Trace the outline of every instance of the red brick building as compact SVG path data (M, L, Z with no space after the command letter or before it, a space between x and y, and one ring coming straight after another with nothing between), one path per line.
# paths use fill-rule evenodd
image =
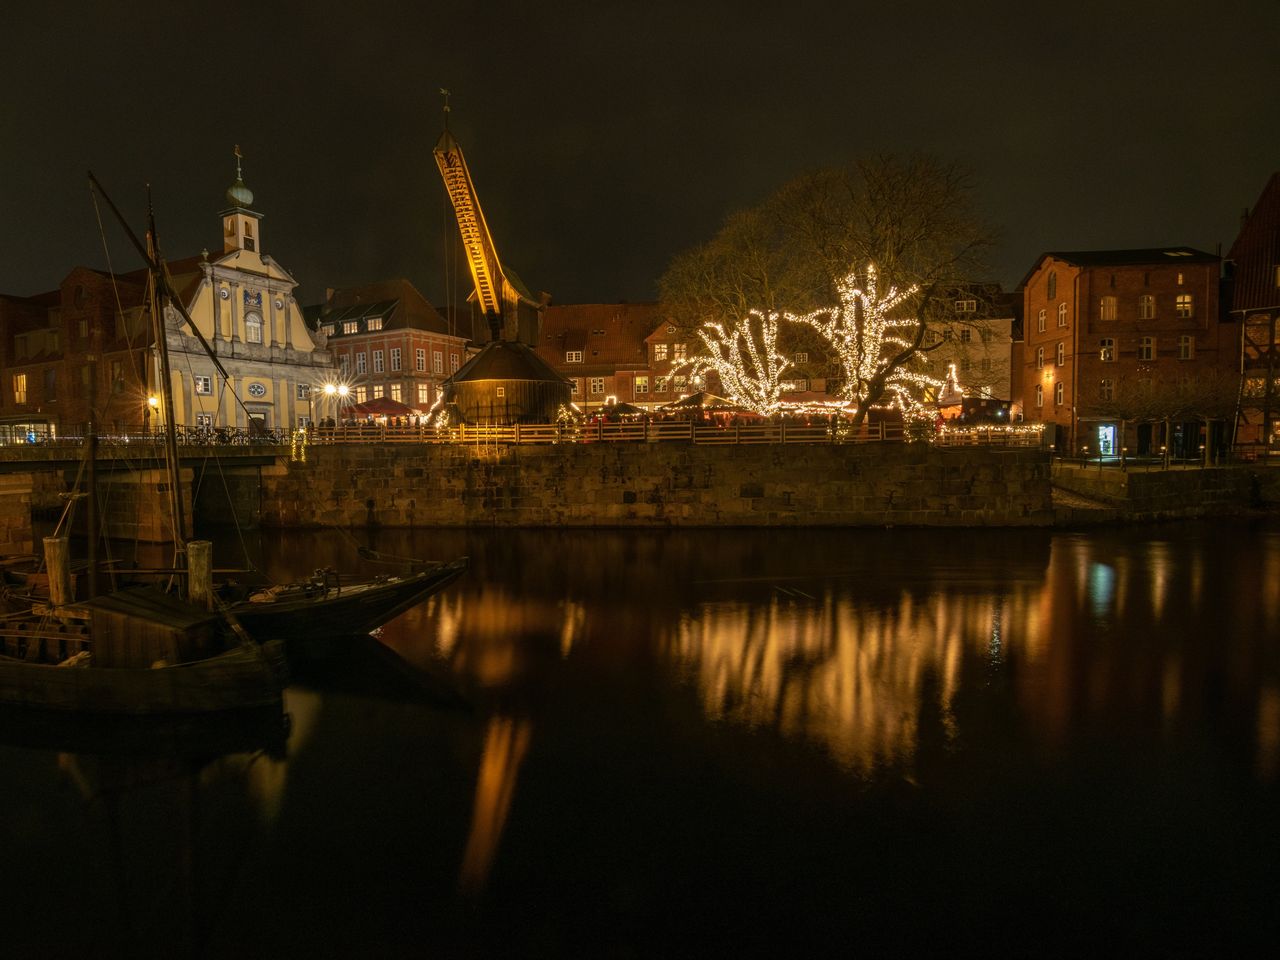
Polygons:
M352 288L329 291L325 304L307 311L314 325L326 338L341 380L349 385L353 403L384 396L425 412L436 402L442 383L466 361L466 338L451 331L447 320L408 280L401 279ZM337 411L325 408L317 417L337 416Z
M1220 257L1185 247L1151 249L1044 253L1023 281L1022 410L1026 422L1043 422L1052 429L1051 439L1061 452L1094 456L1148 455L1167 445L1172 456L1195 457L1203 442L1215 448L1227 440L1226 416L1184 398L1225 385L1238 373L1238 328L1220 313Z
M584 412L604 405L610 398L647 407L675 399L667 383L665 392L659 393L656 370L651 362L652 350L646 339L660 327L662 316L659 304L651 302L634 303L555 305L544 308L537 354L555 370L571 380L573 402ZM670 362L660 365L662 371L670 367Z
M1242 447L1280 454L1280 172L1272 176L1254 207L1247 215L1228 255L1232 270L1230 311L1233 319L1241 324L1243 383L1236 441Z

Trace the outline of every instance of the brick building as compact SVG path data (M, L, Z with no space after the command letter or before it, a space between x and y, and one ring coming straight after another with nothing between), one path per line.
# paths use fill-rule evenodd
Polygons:
M1232 270L1230 311L1233 319L1241 324L1243 381L1236 441L1240 446L1280 454L1280 173L1273 174L1253 209L1247 213L1237 237L1228 255Z
M333 355L339 378L349 385L353 403L384 396L425 412L437 401L443 382L466 362L466 338L451 331L447 319L405 278L365 286L328 291L326 303L306 311ZM337 411L326 408L322 416L335 416Z
M1173 457L1196 457L1203 443L1215 449L1226 441L1226 415L1220 408L1220 397L1230 391L1238 363L1237 328L1220 314L1220 257L1185 247L1150 249L1044 253L1023 280L1022 404L1025 421L1048 424L1059 450L1093 456L1149 455L1166 446Z
M659 393L655 366L650 362L653 352L646 339L661 327L662 313L659 304L652 302L635 303L552 305L544 309L537 353L548 365L571 381L573 402L585 412L604 405L610 398L647 407L677 398L666 384L666 392ZM670 361L658 365L661 370L670 369Z

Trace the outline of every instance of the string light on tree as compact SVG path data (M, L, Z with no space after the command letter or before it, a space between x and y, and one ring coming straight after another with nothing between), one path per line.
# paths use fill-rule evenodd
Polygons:
M777 338L781 314L751 311L728 326L715 322L707 322L697 331L706 351L688 362L695 380L714 370L727 398L736 404L764 416L770 416L778 411L782 390L782 376L793 364L777 350Z
M840 364L844 378L842 396L862 407L878 383L882 384L892 406L900 408L906 416L922 416L924 392L940 390L944 383L915 367L924 361L919 351L924 327L919 317L892 315L919 293L919 286L913 285L901 291L891 285L885 293L880 293L878 270L874 264L868 264L861 285L856 270L835 281L839 304L789 319L815 327L831 345Z

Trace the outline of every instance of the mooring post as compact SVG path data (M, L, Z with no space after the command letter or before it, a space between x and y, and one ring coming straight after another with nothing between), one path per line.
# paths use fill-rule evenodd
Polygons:
M48 577L50 603L55 607L69 603L73 600L70 571L69 541L67 537L47 537L43 539L46 568Z
M212 571L212 542L207 540L191 540L187 545L188 583L189 599L191 603L212 610L214 606Z

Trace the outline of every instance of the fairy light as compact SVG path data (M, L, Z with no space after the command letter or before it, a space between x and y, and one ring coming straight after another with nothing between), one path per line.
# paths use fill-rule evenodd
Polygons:
M687 364L693 378L703 377L707 372L715 372L727 399L742 407L764 416L770 416L779 410L783 375L793 364L778 351L776 343L781 314L752 310L729 325L708 321L697 332L707 351L691 359Z
M922 396L926 390L938 391L944 383L911 365L923 363L924 358L917 352L910 355L905 362L890 369L891 360L912 346L920 323L913 317L893 317L892 313L920 290L916 284L900 291L892 285L882 294L879 288L878 271L874 264L867 264L865 284L860 287L857 272L851 272L836 282L838 304L788 319L812 326L822 333L835 351L844 375L843 397L860 405L864 404L870 382L879 377L884 377L884 391L890 402L907 416L921 416L923 412Z

